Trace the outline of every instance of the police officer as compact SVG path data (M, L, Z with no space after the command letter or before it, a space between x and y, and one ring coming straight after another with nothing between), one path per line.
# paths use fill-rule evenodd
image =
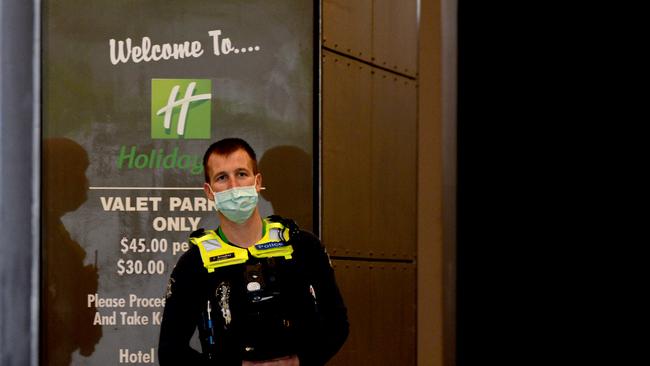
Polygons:
M348 336L349 328L346 312L327 253L318 239L313 234L299 229L293 221L277 216L261 218L257 204L258 193L262 188L262 175L258 172L255 152L243 139L227 138L214 143L206 151L203 161L205 176L204 190L207 197L215 201L221 225L215 230L200 229L191 234L190 241L193 245L178 261L171 275L168 286L159 342L159 365L323 365L339 350ZM202 353L190 348L190 341L197 327Z

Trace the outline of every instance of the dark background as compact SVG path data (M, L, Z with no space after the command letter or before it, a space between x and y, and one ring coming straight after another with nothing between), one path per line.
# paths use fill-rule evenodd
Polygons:
M458 17L458 199L457 356L458 366L485 364L533 364L551 358L562 346L558 336L563 332L562 326L554 330L556 310L564 305L563 297L553 291L557 268L549 259L561 257L566 247L558 215L567 204L559 202L554 194L566 181L554 157L560 148L555 141L570 124L556 106L565 83L555 84L557 69L552 59L562 59L563 54L553 50L557 41L552 35L558 25L544 8L534 5L500 4L459 0Z

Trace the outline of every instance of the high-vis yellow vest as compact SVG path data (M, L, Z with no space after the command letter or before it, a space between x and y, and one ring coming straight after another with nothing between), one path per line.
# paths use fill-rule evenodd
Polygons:
M289 238L289 229L281 223L264 219L264 235L257 243L247 248L241 248L228 243L219 236L215 230L203 230L198 232L198 235L190 237L190 242L198 246L200 251L203 264L209 273L214 272L215 268L244 263L249 259L249 255L258 258L281 257L288 259L292 259L293 247L288 244Z

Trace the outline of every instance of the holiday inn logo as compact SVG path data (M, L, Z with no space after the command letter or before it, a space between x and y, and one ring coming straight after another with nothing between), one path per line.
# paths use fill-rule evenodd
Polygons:
M151 79L151 139L211 139L211 96L212 84L210 79Z
M151 139L211 139L211 99L212 81L208 79L151 79ZM179 146L160 147L158 143L152 143L145 146L120 146L116 161L117 169L150 169L154 170L181 169L189 171L193 176L203 173L202 156L184 153Z

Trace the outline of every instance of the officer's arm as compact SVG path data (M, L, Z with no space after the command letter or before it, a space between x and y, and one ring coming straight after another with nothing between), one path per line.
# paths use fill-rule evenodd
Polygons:
M160 365L204 365L206 361L202 354L190 347L189 342L194 333L196 326L196 320L200 311L200 300L196 298L200 292L195 289L201 285L197 270L203 267L196 263L196 254L191 249L180 258L171 275L167 290L165 306L161 326L158 352Z
M303 352L299 354L300 366L323 365L335 355L343 345L349 334L349 326L346 308L335 279L335 275L325 248L316 237L310 234L306 234L313 244L309 258L312 271L312 279L321 320L321 328L317 339L308 340Z

